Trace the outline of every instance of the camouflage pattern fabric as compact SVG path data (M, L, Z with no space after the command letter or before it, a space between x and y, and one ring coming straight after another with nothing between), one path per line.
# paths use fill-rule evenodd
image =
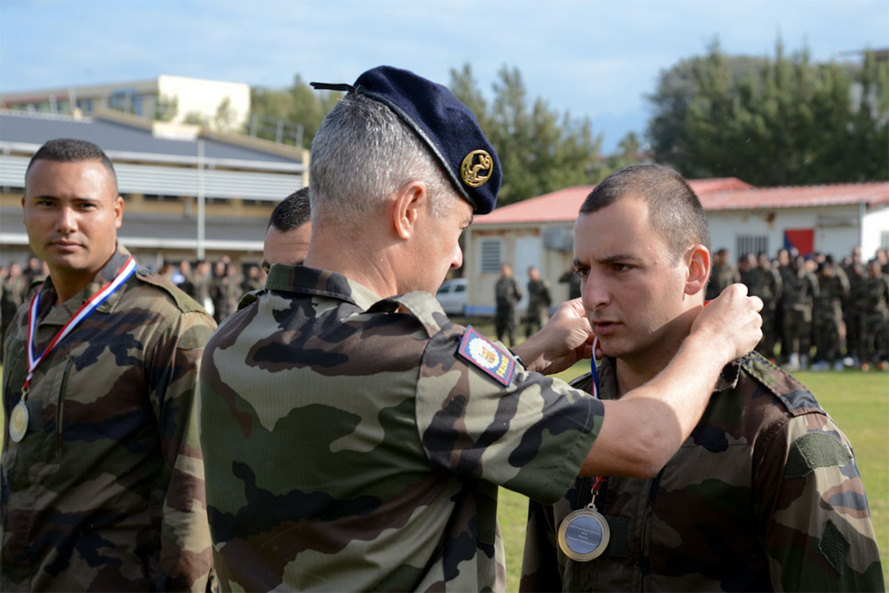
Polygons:
M3 372L4 442L0 472L0 585L3 590L124 591L205 590L215 586L205 504L202 460L195 414L197 370L203 346L216 325L194 301L156 274L140 269L54 348L36 369L27 401L31 424L19 444L8 437L8 421L12 407L18 403L27 371L27 303L20 309L5 343L7 362ZM55 291L49 278L42 289L35 348L38 354L84 302L117 275L129 255L122 246L91 285L69 301L54 307Z
M457 355L464 327L450 323L432 295L417 292L382 301L368 289L340 275L307 267L273 264L264 290L220 326L205 350L200 379L202 443L205 454L208 506L215 561L223 590L436 591L502 591L506 572L496 516L498 484L546 502L554 502L570 486L602 423L601 403L557 380L519 369L505 386Z
M849 442L803 384L755 353L727 366L700 423L678 452L652 480L608 477L595 502L611 528L611 540L603 555L586 563L570 561L561 553L553 537L567 513L590 503L592 479L580 479L553 507L531 502L526 540L521 591L883 591L882 567L863 486ZM599 391L603 398L614 399L617 391L613 359L600 365ZM577 385L589 390L592 382L587 374Z

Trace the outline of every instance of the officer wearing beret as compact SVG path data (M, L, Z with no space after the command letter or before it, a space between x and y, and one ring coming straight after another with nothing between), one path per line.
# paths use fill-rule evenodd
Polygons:
M0 588L4 591L138 591L211 590L215 588L204 494L202 459L195 417L197 370L203 347L216 325L203 309L166 279L143 268L117 240L124 207L111 161L97 145L76 139L49 140L35 153L26 171L22 206L31 250L49 265L49 277L19 310L6 336L3 375L4 441L0 471Z
M672 455L700 416L722 365L752 349L760 338L759 300L737 285L709 305L695 325L687 344L661 375L619 401L604 403L540 372L558 372L591 353L591 331L579 302L564 303L541 331L511 351L470 328L451 323L432 295L450 270L463 264L458 238L474 216L493 210L502 177L498 157L472 113L446 88L405 70L382 66L363 73L353 85L322 85L348 93L325 119L313 143L311 165L313 230L305 266L272 265L265 290L216 330L205 351L201 371L201 421L211 533L223 589L430 590L484 591L504 589L503 551L496 523L497 491L501 485L542 501L555 501L579 474L615 473L650 477Z

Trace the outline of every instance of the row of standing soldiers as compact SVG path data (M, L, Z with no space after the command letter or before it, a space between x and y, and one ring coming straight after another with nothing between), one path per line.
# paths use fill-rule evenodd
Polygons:
M816 254L811 257L804 257L794 250L780 249L775 260L771 260L766 253L745 254L739 259L737 268L730 263L727 250L721 249L715 254L707 298L715 298L724 287L734 282L744 282L750 292L763 300L763 339L756 349L770 360L779 361L788 369L841 370L844 366L871 369L889 370L889 258L884 250L878 250L876 257L865 264L861 262L860 249L856 247L842 262L836 262L830 254Z

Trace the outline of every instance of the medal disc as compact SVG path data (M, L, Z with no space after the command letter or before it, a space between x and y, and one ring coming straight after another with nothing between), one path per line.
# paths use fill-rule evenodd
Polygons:
M606 520L601 514L588 508L572 512L562 522L559 529L558 540L561 550L572 560L584 562L596 558L604 552L610 540L610 529Z
M10 438L15 442L20 442L26 434L29 422L29 414L28 409L24 401L20 401L13 409L9 421L9 430Z

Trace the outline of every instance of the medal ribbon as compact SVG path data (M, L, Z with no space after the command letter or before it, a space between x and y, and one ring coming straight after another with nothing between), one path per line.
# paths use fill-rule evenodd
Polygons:
M55 336L49 344L39 356L34 355L34 346L40 297L40 290L36 293L32 299L29 311L29 318L27 344L28 366L28 373L23 386L23 395L28 392L32 377L37 367L47 354L83 320L89 316L100 306L121 286L131 277L137 266L134 257L131 255L115 278L85 302L59 332Z
M598 342L598 338L594 335L593 347L591 361L592 385L592 393L593 397L598 399L598 375L597 370L596 357L595 353Z

